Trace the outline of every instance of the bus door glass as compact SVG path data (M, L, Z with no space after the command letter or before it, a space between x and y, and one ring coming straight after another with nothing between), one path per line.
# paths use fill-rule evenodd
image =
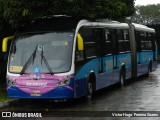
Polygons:
M154 61L158 59L156 59L157 57L157 49L156 51L157 47L155 39L155 34L151 33L148 35L149 40L150 40L152 45L151 45L153 53L153 59Z
M107 27L105 30L105 36L104 51L105 59L104 63L106 68L105 72L109 73L112 72L113 72L113 47L112 43L113 45L112 37L111 33Z
M113 54L113 68L116 69L117 69L118 65L117 64L117 57L118 51L117 38L117 30L113 29L110 29L111 37L113 44L112 42Z
M94 28L93 31L93 37L95 40L97 45L96 49L97 47L97 53L99 65L99 67L98 69L99 73L105 72L104 71L103 58L102 58L104 55L104 48L103 50L104 46L105 36L104 37L105 33L104 35L105 32L103 28Z
M135 32L135 38L136 36L135 40L136 38L136 45L137 59L137 64L140 64L140 53L141 49L140 38L140 32L138 31Z

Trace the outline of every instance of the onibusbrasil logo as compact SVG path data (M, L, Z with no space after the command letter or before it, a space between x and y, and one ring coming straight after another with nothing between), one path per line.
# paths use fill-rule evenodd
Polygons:
M20 117L18 118L22 117L20 118L27 117L42 117L42 114L40 113L36 113L26 112L22 113L18 112L2 112L2 117L9 117L7 118L12 117Z

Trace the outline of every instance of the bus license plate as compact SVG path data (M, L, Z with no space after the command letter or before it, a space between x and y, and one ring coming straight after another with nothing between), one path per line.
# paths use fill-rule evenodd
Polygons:
M41 96L41 94L39 93L31 93L31 96Z

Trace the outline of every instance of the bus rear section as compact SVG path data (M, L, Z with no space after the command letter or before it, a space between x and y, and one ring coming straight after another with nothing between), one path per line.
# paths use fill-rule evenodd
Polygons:
M158 51L155 38L155 30L151 28L145 27L147 26L137 24L133 24L134 26L135 43L135 47L136 46L134 49L136 50L135 62L136 62L135 64L137 68L137 73L136 71L137 75L135 76L140 76L145 74L149 74L151 72L156 70L158 66L158 61L157 63L158 59L157 57L158 55Z

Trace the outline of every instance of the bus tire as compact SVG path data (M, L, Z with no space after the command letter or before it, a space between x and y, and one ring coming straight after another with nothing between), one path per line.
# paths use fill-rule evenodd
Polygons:
M96 77L94 73L91 73L88 78L87 88L87 92L86 97L87 101L90 101L92 99L93 95L93 94L96 90Z
M150 61L149 70L149 72L152 72L152 61Z
M124 70L123 70L120 75L119 82L119 86L122 87L124 86L125 80L125 74Z
M152 63L151 60L148 66L147 78L149 75L151 71L152 73Z
M86 98L89 102L92 98L93 92L93 86L92 82L88 82L87 89L87 93Z

